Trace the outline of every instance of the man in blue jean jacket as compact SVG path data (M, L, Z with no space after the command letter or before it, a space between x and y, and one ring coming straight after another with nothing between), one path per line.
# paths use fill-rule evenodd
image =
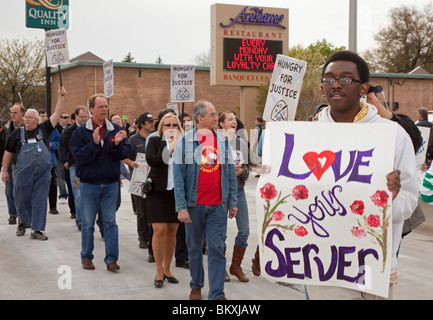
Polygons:
M190 300L196 300L201 299L201 289L204 285L204 274L202 254L203 239L206 235L208 255L209 291L208 299L225 299L224 288L224 283L226 260L223 253L227 223L227 210L230 219L237 215L237 179L231 150L227 138L215 131L218 124L218 115L214 107L210 102L202 101L193 109L193 117L197 125L194 129L180 139L176 145L174 156L174 164L173 168L176 209L179 221L185 222L187 248L188 246L191 280L190 285L191 289Z
M108 100L102 95L98 94L89 98L89 109L93 117L75 130L70 141L69 148L76 161L76 173L80 180L80 186L82 217L82 223L81 227L82 241L81 261L84 269L91 270L95 268L93 264L94 232L95 219L99 209L102 215L105 244L105 262L109 271L116 271L120 269L117 263L119 253L118 246L118 228L115 217L116 213L120 173L120 161L129 156L131 148L125 132L121 127L108 121Z

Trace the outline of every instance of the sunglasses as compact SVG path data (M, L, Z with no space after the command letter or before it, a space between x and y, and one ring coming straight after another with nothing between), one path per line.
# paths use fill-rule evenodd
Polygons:
M69 119L69 116L61 116L62 119Z
M163 126L169 128L167 127L172 127L177 128L178 126L178 124L174 124L167 123L163 124Z

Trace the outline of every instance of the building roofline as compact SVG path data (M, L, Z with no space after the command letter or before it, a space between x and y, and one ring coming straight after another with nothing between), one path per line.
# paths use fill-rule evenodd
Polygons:
M166 64L149 64L141 63L119 62L113 62L114 67L126 68L145 69L166 69L170 70L172 65ZM82 60L78 60L61 66L61 70L65 70L81 66L86 66L103 67L103 61ZM207 66L195 66L196 70L201 71L209 71L211 67ZM58 66L51 68L51 72L54 73L58 72Z
M433 74L416 74L394 73L371 73L371 78L389 78L410 79L433 80ZM154 64L142 63L120 62L113 62L114 67L126 68L145 69L166 69L170 70L172 65L168 64ZM74 68L80 66L86 66L103 67L103 61L82 60L78 60L62 66L61 65L61 69L68 70L66 69ZM210 71L210 66L195 66L196 70L201 71ZM53 73L58 72L58 67L53 67L51 71Z

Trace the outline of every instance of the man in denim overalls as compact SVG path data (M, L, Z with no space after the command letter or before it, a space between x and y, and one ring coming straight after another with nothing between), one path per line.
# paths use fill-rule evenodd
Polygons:
M41 231L45 231L47 207L47 199L51 176L51 156L49 150L49 138L59 118L64 105L64 97L66 90L62 87L59 91L59 96L55 112L50 118L50 120L39 125L39 113L33 109L28 109L24 117L24 126L14 132L10 137L7 143L3 161L3 165L8 166L12 159L13 154L18 154L13 170L15 203L19 216L19 222L16 234L23 237L26 227L31 225L32 231L30 238L38 240L46 240L49 238ZM6 183L9 179L9 175L7 171L3 170L2 175L3 182Z

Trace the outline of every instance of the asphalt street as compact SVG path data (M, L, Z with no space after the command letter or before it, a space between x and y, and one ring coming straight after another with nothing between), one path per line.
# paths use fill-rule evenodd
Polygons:
M16 226L8 224L8 216L3 182L0 186L0 300L170 300L187 300L190 292L189 285L190 277L188 269L175 267L173 258L172 273L180 280L178 284L165 283L162 289L155 288L153 282L155 275L155 264L149 263L147 250L138 248L136 225L136 217L132 210L130 195L127 190L128 182L124 180L122 191L122 203L116 217L119 227L119 272L108 272L103 261L104 257L104 241L95 231L94 263L97 270L89 271L82 268L80 259L81 241L80 233L70 217L68 204L58 204L59 215L48 215L46 233L49 239L45 241L31 240L29 229L23 237L15 236ZM399 283L394 290L394 299L415 300L426 300L433 299L433 213L433 207L422 204L427 221L413 232L403 239L399 257ZM249 246L242 264L243 270L250 279L249 283L242 283L232 276L232 280L224 286L227 299L234 300L305 300L303 286L278 284L253 275L251 269L251 260L258 242L255 209L255 191L258 180L251 174L246 186L247 197L250 214L250 231ZM233 244L237 229L234 219L228 222L227 257L231 258ZM203 297L207 300L207 275L205 287L202 291Z

